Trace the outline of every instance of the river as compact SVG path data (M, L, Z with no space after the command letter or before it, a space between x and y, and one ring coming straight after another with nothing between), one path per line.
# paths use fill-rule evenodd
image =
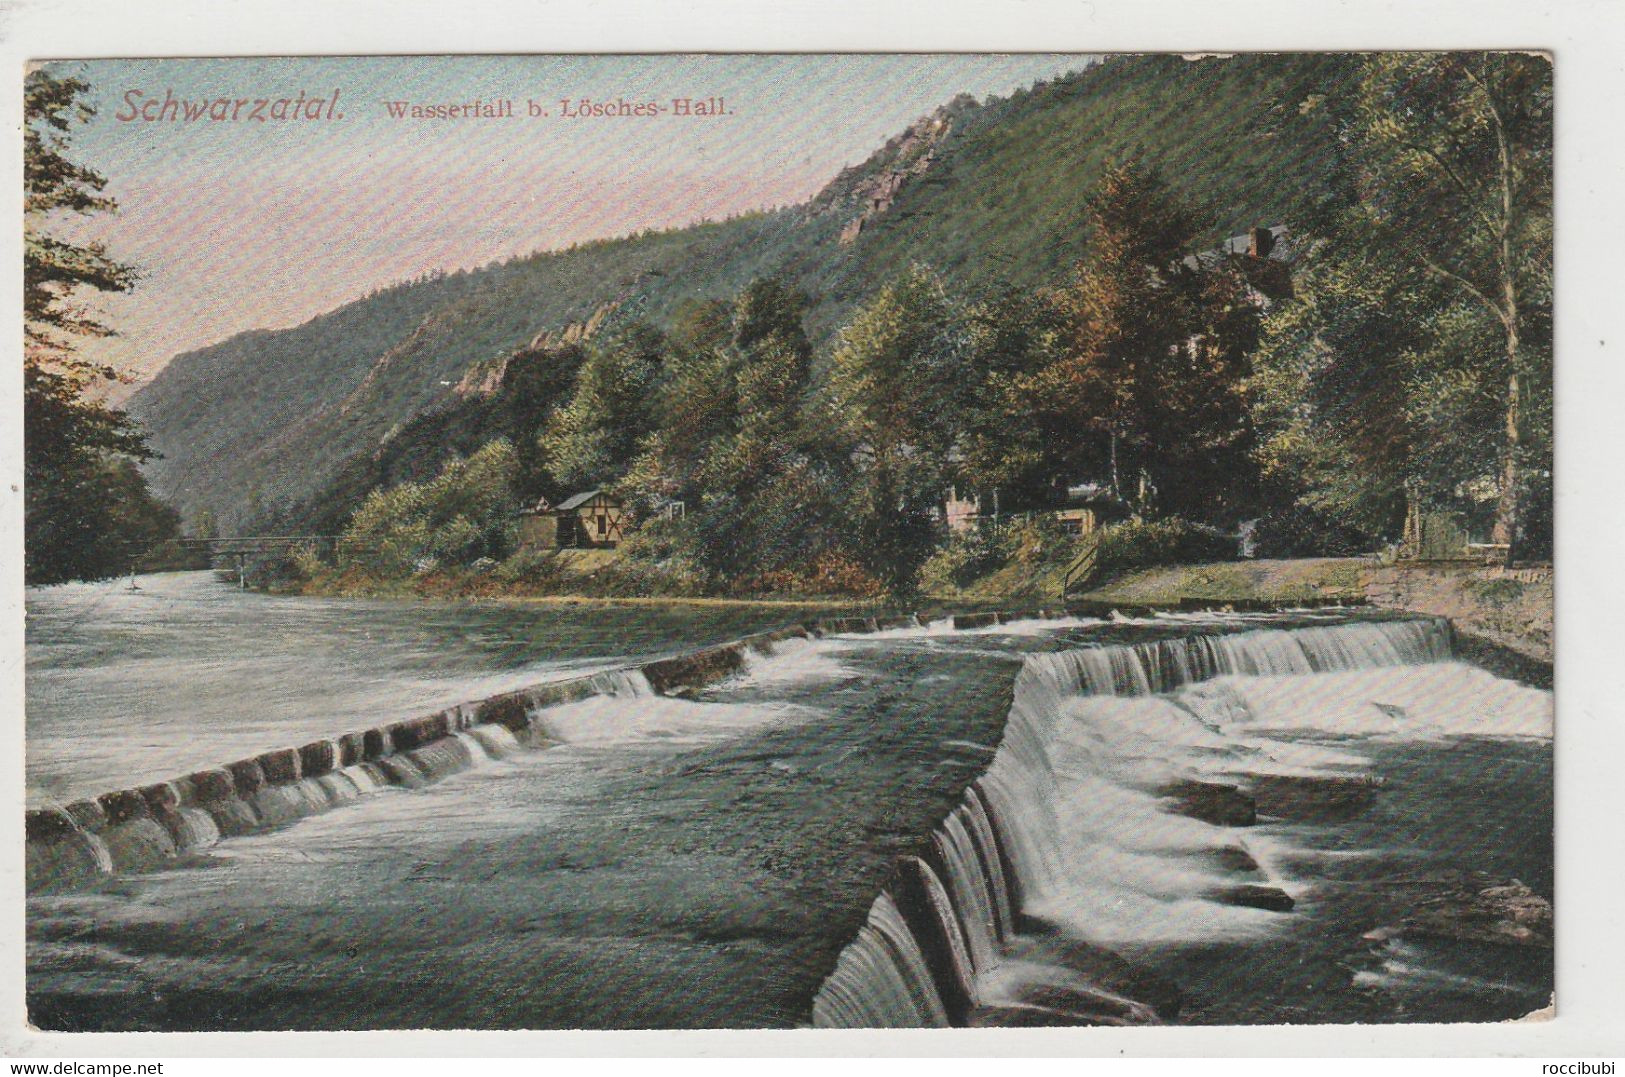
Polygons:
M605 695L545 711L548 750L503 752L425 789L386 788L349 805L208 848L158 871L113 877L84 891L32 895L28 909L30 1018L49 1029L664 1028L970 1024L1375 1022L1508 1019L1545 1004L1553 986L1549 943L1496 938L1483 909L1446 923L1452 890L1527 884L1533 906L1551 895L1551 696L1450 660L1448 629L1430 621L1369 620L1331 612L1284 617L1217 615L1021 623L955 633L943 625L789 642L689 698ZM140 581L143 592L58 588L30 598L29 776L43 797L110 789L549 677L696 646L785 619L771 608L422 606L249 597L189 575ZM1259 798L1256 820L1206 821L1170 810L1169 781L1246 788ZM1270 782L1353 782L1353 803L1269 801ZM1243 887L1291 900L1289 910L1233 900Z
M782 606L421 602L269 596L223 585L208 571L139 576L133 591L125 580L30 589L26 599L27 797L32 806L152 781L287 743L295 744L519 687L721 641L797 619Z

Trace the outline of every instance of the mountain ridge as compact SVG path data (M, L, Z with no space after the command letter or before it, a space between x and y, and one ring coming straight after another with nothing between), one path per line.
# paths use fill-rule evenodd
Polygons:
M353 459L375 452L391 431L456 403L458 389L476 371L615 304L608 323L664 322L685 299L730 297L756 276L780 275L813 296L806 323L812 339L825 344L866 294L913 262L929 263L967 297L1042 284L1063 275L1084 251L1086 195L1107 162L1133 155L1161 169L1175 188L1207 210L1216 236L1313 215L1322 185L1292 182L1316 173L1315 142L1330 137L1321 119L1291 103L1327 80L1346 76L1351 61L1337 57L1256 55L1188 60L1171 56L1121 56L981 104L962 94L910 125L861 163L842 170L817 194L797 206L586 244L382 290L286 331L254 331L178 356L130 400L129 411L148 428L163 458L148 465L154 488L192 520L205 510L227 527L293 522ZM1297 159L1271 160L1283 128L1292 134Z

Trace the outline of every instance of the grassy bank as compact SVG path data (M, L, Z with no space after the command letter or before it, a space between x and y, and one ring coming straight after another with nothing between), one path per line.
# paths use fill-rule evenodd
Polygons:
M501 565L485 569L449 568L396 578L326 568L269 587L271 591L333 597L517 600L543 602L683 603L725 605L771 603L817 611L881 610L899 606L896 601L847 595L793 593L722 595L704 594L690 579L665 575L653 566L629 560L615 550L567 550L550 556L540 570L514 574ZM1325 558L1167 565L1115 573L1109 580L1072 597L1139 605L1177 604L1181 598L1275 601L1363 596L1363 560ZM950 610L1018 604L1056 604L1060 598L1070 555L1010 559L961 587L941 580L928 581L923 593L905 604L912 611Z
M757 594L719 595L702 593L692 580L665 573L653 566L629 560L613 549L560 550L529 564L526 572L509 571L507 563L488 568L452 567L401 577L378 576L356 570L342 571L330 566L307 566L305 572L270 583L265 589L272 593L326 597L490 601L589 606L606 606L783 607L787 621L800 618L870 614L892 609L894 602L836 594Z
M1117 574L1091 588L1072 592L1071 598L1140 606L1177 605L1181 599L1196 598L1232 601L1287 603L1306 600L1361 599L1365 595L1363 575L1369 563L1359 558L1318 558L1286 560L1262 560L1155 566ZM1032 565L1008 564L962 588L938 588L931 596L943 602L1053 604L1060 601L1067 565L1063 562Z
M1125 573L1077 596L1099 601L1144 605L1176 604L1183 598L1289 603L1293 601L1342 599L1361 600L1365 597L1364 574L1371 564L1360 558L1312 558L1283 560L1257 560L1153 567Z

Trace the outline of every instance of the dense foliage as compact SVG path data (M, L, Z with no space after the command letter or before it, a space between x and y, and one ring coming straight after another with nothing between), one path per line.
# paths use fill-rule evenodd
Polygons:
M625 590L907 594L922 582L957 587L990 570L1048 572L1076 552L1050 511L1069 497L1088 498L1110 520L1099 558L1107 569L1227 555L1246 521L1264 554L1359 553L1396 540L1408 505L1453 510L1517 554L1544 550L1550 533L1550 64L1527 56L1400 55L1341 57L1121 58L1000 102L956 100L795 210L586 247L390 290L298 329L180 359L143 398L159 415L189 386L208 398L250 357L310 347L284 395L229 433L205 399L196 449L163 476L230 518L343 527L338 569L395 578L480 562L493 579L545 586L568 575L558 557L513 546L518 508L600 488L628 506L633 536L599 578ZM1000 522L949 538L943 505L949 488L1004 508ZM1283 225L1254 253L1221 242L1257 224ZM892 194L883 212L867 194L881 179ZM249 495L222 502L231 475Z
M1037 305L1007 302L979 314L984 345L966 407L972 414L964 477L975 486L1009 486L1031 492L1055 481L1103 477L1137 512L1168 511L1218 517L1244 511L1252 488L1251 441L1240 384L1257 337L1261 305L1248 292L1270 267L1262 259L1197 255L1202 230L1195 215L1158 174L1135 162L1108 168L1087 205L1093 243L1068 283L1039 294Z
M1345 166L1362 198L1329 221L1301 280L1299 300L1272 315L1256 365L1257 419L1267 434L1261 463L1309 512L1353 523L1368 535L1393 535L1409 497L1487 525L1493 541L1508 544L1507 557L1550 551L1552 246L1551 241L1551 64L1540 56L1382 54L1367 60L1359 86L1338 100L1351 152Z
M517 456L510 443L498 439L467 459L452 459L436 478L424 484L406 482L387 490L375 490L358 509L337 544L337 560L340 570L358 569L377 576L397 576L432 570L444 563L467 564L483 557L506 557L513 545L512 487L517 474Z
M72 244L46 230L63 215L114 212L116 204L102 194L105 178L67 157L69 130L94 114L82 99L87 84L36 69L26 77L24 141L25 231L23 266L24 334L23 378L24 404L25 576L29 584L100 578L127 571L144 551L176 532L177 516L153 498L135 464L153 457L143 432L123 413L98 400L97 386L118 376L114 370L88 361L74 349L75 338L108 336L111 332L86 305L85 292L122 292L134 285L135 269L112 258L101 243Z
M400 284L283 332L253 332L177 358L129 404L165 456L148 467L156 488L182 508L188 520L209 508L228 531L279 529L278 524L340 519L365 497L364 474L384 438L408 432L421 415L465 416L479 407L460 388L471 369L526 347L540 330L557 330L613 306L608 323L645 322L672 332L682 311L698 300L727 304L756 278L775 277L809 298L803 322L819 368L827 362L837 333L876 292L916 263L932 267L957 300L987 302L1060 283L1090 250L1089 195L1112 162L1142 160L1194 211L1204 247L1261 222L1302 225L1344 197L1325 177L1338 138L1325 110L1299 110L1304 95L1353 83L1361 70L1358 57L1299 54L1220 57L1122 56L998 100L954 103L919 126L946 121L927 167L904 182L892 205L848 245L838 241L844 227L863 211L865 184L918 163L919 142L902 138L846 172L806 206L594 243ZM459 453L479 447L459 429Z

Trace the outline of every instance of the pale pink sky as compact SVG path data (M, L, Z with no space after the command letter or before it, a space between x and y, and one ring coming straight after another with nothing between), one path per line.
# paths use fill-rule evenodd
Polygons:
M805 200L845 166L862 160L910 122L962 91L984 98L1082 67L1088 57L1043 55L819 56L730 56L330 58L71 62L52 67L91 82L98 116L73 134L74 157L105 173L122 212L71 227L72 235L104 238L116 256L139 265L144 276L135 292L102 303L120 337L95 345L96 354L139 377L149 377L174 355L249 329L290 327L383 285L436 269L468 268L581 240L672 226ZM129 92L194 99L328 96L337 88L340 119L275 123L123 122ZM732 114L718 119L564 119L558 105L564 97L648 101L722 96ZM503 99L514 101L514 119L398 120L388 117L385 100L437 103ZM528 117L530 98L547 107L549 118Z

